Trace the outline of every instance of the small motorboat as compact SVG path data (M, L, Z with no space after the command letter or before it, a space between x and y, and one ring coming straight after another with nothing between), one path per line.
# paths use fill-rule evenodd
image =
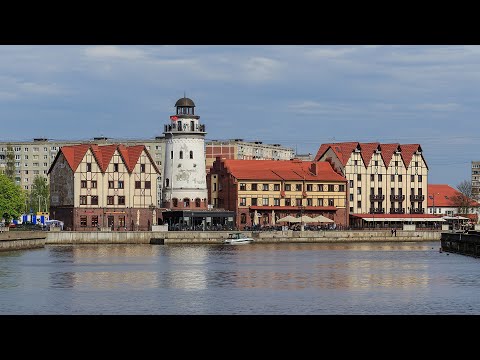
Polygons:
M238 232L234 233L230 233L227 239L223 240L225 244L246 244L254 242L254 239L242 233Z

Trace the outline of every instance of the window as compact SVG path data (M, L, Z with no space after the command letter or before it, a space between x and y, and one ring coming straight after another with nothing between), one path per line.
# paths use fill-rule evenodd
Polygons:
M86 188L87 186L87 181L85 180L81 180L81 188Z
M418 167L418 161L415 161L415 167Z
M24 155L24 159L27 160L28 160L28 155Z
M168 187L169 187L169 179L167 178L165 182L165 186Z
M262 201L262 205L264 206L268 206L269 204L269 198L263 198Z
M318 198L317 201L317 206L323 206L323 198Z
M252 185L252 191L257 191L257 184L255 183L253 184Z
M302 191L302 184L296 184L296 191Z
M285 184L285 191L291 191L291 184Z
M15 155L15 160L21 160L21 155Z
M296 198L295 200L296 206L302 206L302 199L300 198Z
M80 226L82 227L86 227L87 225L87 216L80 216Z
M374 195L374 189L372 186L370 189L370 194L373 195Z
M98 205L98 196L91 196L91 205Z
M27 190L28 190L28 185L24 185L24 189Z
M91 183L91 188L97 188L97 181L92 180Z
M48 165L48 163L44 162L43 165L45 167L49 166Z
M353 201L354 199L354 195L353 194L349 194L349 201Z
M29 150L28 146L27 148L26 146L24 149L25 152L28 152Z
M110 181L108 181L108 188L114 188L114 181L112 180Z
M422 182L422 175L418 175L418 181L419 183Z
M391 177L391 182L394 182L395 180L395 175L392 174Z
M45 161L46 160L48 159L48 155L44 155L43 157Z
M356 160L354 160L354 165L358 165L358 161Z
M291 199L290 198L286 198L285 201L285 206L291 206Z
M145 181L145 189L151 189L151 181Z
M334 206L334 199L333 198L329 198L328 201L328 205L330 206Z
M355 187L354 186L353 180L349 180L349 187L351 188Z
M411 175L411 182L414 182L415 180L415 176L413 175Z
M395 161L394 164L396 166L398 166L398 161Z
M403 180L402 175L398 175L398 181L401 182L402 182L402 178Z
M361 208L361 201L357 201L357 208Z
M357 181L361 181L361 174L357 174Z
M333 192L334 190L334 185L333 184L329 184L328 186L328 190L329 192Z
M114 163L113 166L114 164L114 172L118 172L118 163Z
M80 205L86 205L87 203L87 196L81 195L80 198Z
M313 206L313 199L309 198L307 198L307 206Z
M213 191L216 191L217 189L217 183L213 183Z
M360 195L361 195L361 187L357 187L357 194Z
M91 172L91 163L87 163L86 166L86 170L87 172Z
M307 191L312 191L313 185L311 184L307 184Z
M47 147L44 147L44 150L45 152L49 150L48 149ZM36 151L39 151L39 149L37 146ZM35 147L34 150L35 152Z
M114 196L107 196L107 205L114 205Z
M375 160L374 163L375 166L378 166L378 161Z
M171 159L173 159L173 151L171 151L170 158Z
M345 192L345 185L341 184L340 186L339 184L339 192Z
M183 159L183 151L180 151L179 154L179 159Z
M274 206L280 206L280 199L278 198L274 198Z
M28 182L29 179L28 178L24 178L24 182Z
M371 174L370 176L370 180L373 181L374 181L374 174Z
M244 183L240 183L240 189L241 191L245 191L246 189L246 184Z
M135 189L141 189L141 181L135 181ZM168 185L168 178L167 180L167 187Z
M246 198L240 198L240 206L246 206Z
M177 207L178 205L178 199L177 198L173 198L172 201L173 207Z
M195 207L199 208L201 206L201 202L200 198L196 198L195 201Z
M28 170L25 170L25 175L28 175L29 171L28 173ZM38 175L38 170L37 173Z
M246 215L247 214L243 213L241 215L241 222L242 224L246 224Z
M97 227L98 225L98 216L95 216L95 215L91 217L91 226L93 227Z
M118 205L125 205L125 196L118 196Z
M280 191L280 184L274 184L274 191Z
M257 198L252 198L251 200L251 204L252 206L256 206L257 204Z
M263 191L268 191L269 189L269 188L268 184L263 184Z
M353 207L350 207L350 213L353 213L354 209Z
M145 164L140 164L140 171L141 173L145 173Z
M189 154L190 159L193 159L193 151L190 151L190 156Z

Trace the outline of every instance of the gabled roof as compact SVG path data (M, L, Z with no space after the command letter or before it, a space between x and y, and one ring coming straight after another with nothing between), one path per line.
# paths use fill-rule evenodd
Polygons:
M361 155L364 162L366 168L368 166L372 158L374 151L378 149L380 144L377 142L373 143L360 143Z
M428 207L457 207L452 199L462 194L459 191L452 187L446 184L428 184ZM472 201L472 206L479 206L480 204L473 200Z
M95 144L80 144L82 145L63 146L57 154L57 156L51 166L49 172L53 169L54 164L55 164L60 153L62 152L74 173L85 156L86 152L90 149L101 171L105 172L114 154L117 149L129 173L131 173L137 163L142 151L145 151L157 173L161 173L160 172L144 145L127 146L116 144L99 146Z
M402 158L406 167L408 167L412 159L413 154L418 150L422 151L421 150L421 148L419 144L402 144L404 145L400 145L401 153Z
M387 168L390 164L393 155L395 151L399 150L399 148L400 144L396 143L392 143L394 144L380 144L381 155L383 159L385 165Z
M351 154L354 150L359 144L358 142L345 142L343 143L338 143L322 144L319 149L315 158L315 161L322 157L329 148L331 148L337 156L344 167L350 158Z
M299 181L303 180L326 181L337 181L346 182L346 179L334 171L329 163L323 161L317 162L294 160L227 160L223 159L224 167L229 171L231 175L240 180L257 180L261 181L266 180L288 180ZM317 176L310 170L313 163L317 168Z

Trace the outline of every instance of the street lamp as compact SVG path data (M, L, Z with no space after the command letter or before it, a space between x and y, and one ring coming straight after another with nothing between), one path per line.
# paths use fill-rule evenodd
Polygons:
M304 206L302 205L299 206L300 210L301 226L301 231L303 231L304 230L303 215Z

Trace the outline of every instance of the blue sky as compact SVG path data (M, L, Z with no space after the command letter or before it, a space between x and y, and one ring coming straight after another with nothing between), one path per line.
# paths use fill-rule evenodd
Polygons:
M480 160L478 152L480 141L480 101L480 46L283 46L279 45L193 46L0 46L0 141L30 140L37 136L56 140L89 139L100 135L121 139L141 139L162 135L163 127L175 111L174 104L185 93L197 104L196 111L207 128L207 139L240 138L280 144L296 148L299 153L316 153L321 143L340 141L420 143L429 168L429 183L445 183L454 186L464 180L470 180L471 160Z

